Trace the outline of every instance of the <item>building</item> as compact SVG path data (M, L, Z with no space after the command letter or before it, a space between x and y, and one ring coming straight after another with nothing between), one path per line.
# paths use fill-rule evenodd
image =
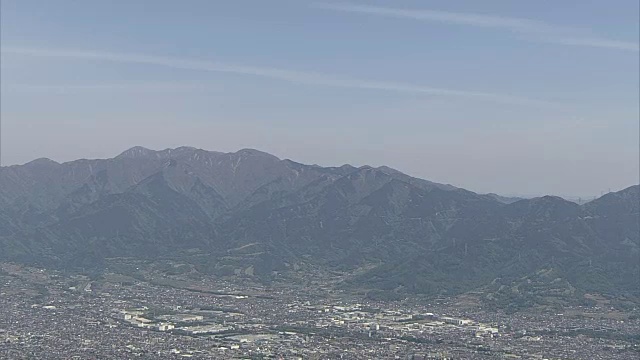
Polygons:
M459 326L467 325L471 323L471 321L469 320L460 319L448 317L442 317L439 319L446 323Z
M161 331L168 331L174 329L174 325L170 323L160 323L156 325L156 330Z

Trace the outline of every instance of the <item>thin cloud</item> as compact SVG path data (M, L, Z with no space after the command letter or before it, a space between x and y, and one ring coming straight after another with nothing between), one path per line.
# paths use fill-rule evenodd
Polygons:
M640 47L637 42L623 41L597 37L582 30L569 27L558 26L535 20L523 18L505 17L471 13L452 12L421 9L403 9L352 4L316 3L311 6L317 8L341 12L365 14L416 20L466 26L498 29L525 36L531 40L575 46L615 49L636 52L640 51Z
M301 84L357 89L374 90L443 96L449 96L473 98L502 103L545 106L553 106L557 105L547 101L511 95L482 92L430 87L412 84L354 79L313 72L303 72L283 69L226 64L212 61L185 59L181 58L122 53L75 50L57 50L30 48L2 47L1 50L3 54L16 54L26 56L53 58L63 58L112 62L122 63L154 65L186 70L229 73L244 75L250 75L274 79Z
M629 42L598 38L586 38L564 37L560 37L552 39L546 39L547 42L551 42L561 44L577 46L581 46L602 48L606 48L630 51L637 52L639 51L639 47L638 43Z
M65 84L61 85L43 84L2 84L3 90L32 93L42 92L51 93L58 93L62 94L71 92L100 91L113 92L111 91L124 92L167 92L195 90L205 88L204 84L190 83L158 82L148 82L138 83L133 82L129 83L117 83L95 84Z

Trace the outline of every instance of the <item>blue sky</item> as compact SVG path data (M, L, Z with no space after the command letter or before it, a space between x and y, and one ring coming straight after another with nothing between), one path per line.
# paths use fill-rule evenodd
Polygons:
M135 144L157 149L185 145L226 152L251 147L305 163L387 165L416 176L484 192L592 196L610 188L616 190L638 182L639 166L638 2L634 0L594 1L387 1L327 2L273 0L195 1L64 1L2 0L2 159L4 164L23 163L42 156L63 162L81 157L110 157Z

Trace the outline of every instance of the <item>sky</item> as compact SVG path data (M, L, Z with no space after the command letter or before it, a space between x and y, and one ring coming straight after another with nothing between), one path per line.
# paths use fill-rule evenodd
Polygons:
M1 0L1 164L21 164L43 156L60 162L83 158L108 158L136 145L159 149L186 145L225 153L251 147L303 163L325 165L386 165L418 177L459 186L477 192L528 195L594 196L638 183L640 170L639 145L639 2L635 0L590 1L434 0L395 1L215 0L162 1L122 0Z

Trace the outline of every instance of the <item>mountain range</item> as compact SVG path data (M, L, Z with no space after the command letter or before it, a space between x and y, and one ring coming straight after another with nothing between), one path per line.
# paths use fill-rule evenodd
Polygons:
M388 167L352 166L326 167L302 164L248 148L231 154L185 147L155 151L136 146L111 159L78 160L61 164L48 159L38 159L26 164L0 168L0 260L40 264L59 267L101 266L106 258L125 257L152 259L189 256L200 271L218 276L233 275L237 268L251 267L251 274L261 279L311 266L352 274L341 285L375 294L457 294L480 290L496 301L533 294L581 296L586 293L640 295L639 186L635 185L580 205L551 195L532 199L507 198L492 194L481 194L412 177Z

